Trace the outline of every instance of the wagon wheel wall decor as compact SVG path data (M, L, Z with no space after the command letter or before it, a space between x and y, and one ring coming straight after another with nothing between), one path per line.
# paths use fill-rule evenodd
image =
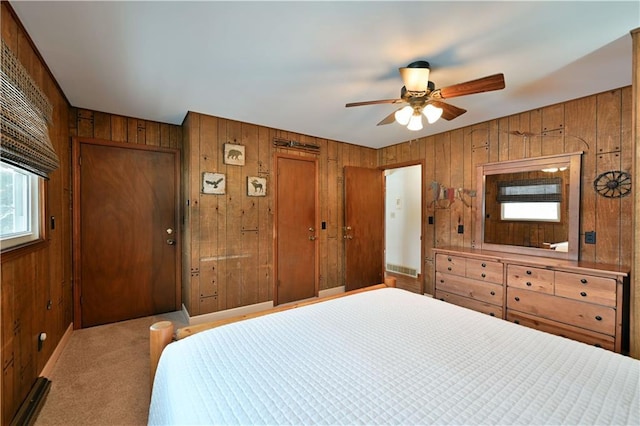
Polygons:
M620 198L629 195L631 191L631 177L627 172L621 171L608 171L597 176L593 183L595 191L600 195L607 198Z

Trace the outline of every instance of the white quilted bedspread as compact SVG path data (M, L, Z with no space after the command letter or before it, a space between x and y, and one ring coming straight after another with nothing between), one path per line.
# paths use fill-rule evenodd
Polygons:
M168 346L163 353L155 380L149 414L149 424L269 424L403 424L407 425L430 424L536 424L640 424L640 361L580 343L533 330L437 300L390 288L372 291L225 326L195 335Z

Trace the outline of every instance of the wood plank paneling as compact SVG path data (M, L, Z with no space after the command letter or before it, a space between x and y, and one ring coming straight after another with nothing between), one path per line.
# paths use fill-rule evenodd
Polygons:
M2 374L0 414L0 424L8 424L12 418L51 355L71 321L71 288L70 197L69 136L70 106L27 34L7 2L2 2L0 12L2 38L48 98L53 108L53 119L48 129L52 145L60 160L60 168L51 173L46 184L46 224L52 216L55 221L55 228L46 230L48 242L2 254L2 266L0 298L0 314L2 325L0 329ZM46 332L48 337L39 352L37 346L37 337L40 332Z
M630 355L640 360L640 196L637 189L635 189L630 202L633 213L633 227L629 233L632 237L631 256L632 261L630 298L631 322ZM631 31L632 43L632 85L630 89L631 107L631 139L630 143L632 147L631 160L631 171L632 181L635 186L640 180L640 27ZM627 144L623 143L623 147L627 148ZM625 161L629 157L625 155ZM628 108L623 108L624 112Z
M273 228L272 159L274 153L281 152L301 156L315 156L319 157L320 182L318 195L320 222L326 222L326 229L318 229L320 270L320 290L344 285L344 245L342 237L344 192L343 185L343 169L345 165L377 167L378 157L376 150L265 127L189 112L183 128L189 146L183 148L192 160L183 172L185 181L192 187L184 192L195 194L194 186L199 184L203 171L213 171L227 174L226 195L200 195L200 204L187 206L189 223L185 225L185 242L190 245L191 256L187 260L192 268L206 259L216 259L216 267L218 304L211 302L211 288L205 292L197 290L199 277L192 276L189 290L202 295L200 303L187 306L190 315L197 315L271 300L273 292ZM225 165L221 154L225 143L237 143L245 146L245 165ZM275 137L321 146L318 154L287 148L273 146L272 142ZM247 176L260 176L267 179L267 192L265 197L251 197L247 195ZM410 155L411 149L406 149L406 155ZM197 148L199 156L194 153Z
M482 123L449 132L375 150L274 129L189 113L183 127L71 107L7 3L2 1L1 14L1 36L45 92L54 106L54 120L49 129L53 145L61 160L61 168L53 173L47 185L49 215L55 217L56 229L51 231L47 246L28 253L3 257L1 282L2 397L1 422L7 424L72 319L70 212L69 136L81 136L182 149L184 169L190 171L183 183L184 231L192 237L184 245L183 300L191 314L198 314L272 299L273 229L273 202L269 185L274 148L271 143L273 135L320 144L320 212L328 227L320 236L321 290L344 285L343 204L343 168L346 164L368 167L411 161L424 161L426 217L434 217L434 225L426 224L423 238L424 254L425 292L433 292L433 247L453 243L466 247L474 245L468 211L476 212L479 198L468 197L472 209L460 208L460 202L434 209L431 182L436 181L448 187L475 187L475 166L479 163L584 150L581 199L581 233L591 230L597 231L597 244L585 244L581 237L580 257L585 260L628 265L632 254L637 257L633 235L637 235L637 214L633 198L606 199L595 194L592 180L603 171L621 169L637 175L633 162L638 155L637 114L631 104L637 89L623 88ZM248 147L253 162L229 174L232 200L219 196L203 199L200 194L201 170L228 172L220 156L222 144L234 138ZM246 175L255 173L267 179L267 196L246 201ZM216 289L199 285L201 258L216 265L216 276L223 276ZM633 312L632 350L639 357L640 314ZM46 331L49 337L42 351L38 352L33 343L39 331ZM463 236L456 234L459 216L466 228ZM243 257L235 261L228 256L234 253ZM297 155L307 154L289 150Z

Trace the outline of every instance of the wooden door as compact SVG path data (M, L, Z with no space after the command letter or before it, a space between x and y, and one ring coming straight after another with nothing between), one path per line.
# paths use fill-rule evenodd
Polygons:
M276 244L276 275L275 304L281 304L313 297L318 294L317 281L318 270L317 251L317 162L316 158L286 156L279 153L276 157Z
M345 192L345 227L344 231L345 251L345 291L352 290L383 282L384 244L384 185L383 174L381 170L347 166L344 170Z
M76 259L76 284L74 289L76 324L87 327L177 310L180 306L179 265L180 242L178 234L177 207L179 164L179 153L174 150L128 144L105 143L84 140L74 144L74 255Z

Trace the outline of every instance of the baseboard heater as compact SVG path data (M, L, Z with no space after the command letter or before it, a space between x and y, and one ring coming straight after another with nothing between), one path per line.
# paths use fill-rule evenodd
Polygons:
M410 276L416 278L418 277L417 270L414 268L406 267L404 266L387 263L386 266L386 270L388 271Z
M10 424L12 426L18 426L33 425L44 403L50 389L51 381L44 377L37 378L35 383Z

